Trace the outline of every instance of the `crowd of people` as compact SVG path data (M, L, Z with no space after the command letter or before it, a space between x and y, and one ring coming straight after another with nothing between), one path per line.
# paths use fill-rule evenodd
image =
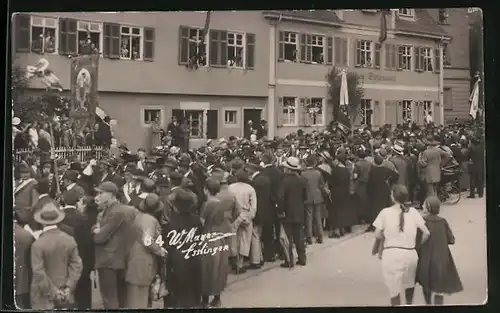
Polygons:
M239 274L260 268L267 262L282 262L281 267L307 266L306 246L324 243L324 237L337 238L351 233L355 225L366 225L366 231L381 231L379 213L399 201L390 190L395 186L402 186L408 193L404 202L421 209L429 197L447 197L440 193L440 184L451 183L460 190L469 189L469 197L484 196L484 132L482 126L475 124L428 125L424 127L405 123L394 128L387 124L379 129L366 128L345 132L333 125L327 131L306 133L300 130L283 138L251 138L229 138L211 142L196 150L173 146L132 153L124 143L109 150L103 159L77 160L52 160L42 153L35 152L15 165L14 208L16 271L15 281L16 303L21 308L43 309L70 308L87 309L92 307L91 289L99 285L104 309L134 308L143 310L162 298L164 307L217 307L221 304L229 273ZM452 168L451 175L443 175L443 169Z

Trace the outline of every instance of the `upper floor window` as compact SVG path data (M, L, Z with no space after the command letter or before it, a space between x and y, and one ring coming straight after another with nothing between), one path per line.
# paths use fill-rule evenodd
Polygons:
M227 33L227 48L228 66L233 67L240 68L244 68L244 59L245 61L244 54L244 34L240 33Z
M141 60L142 42L142 29L137 27L121 26L120 39L120 58L122 59Z
M448 24L449 13L449 9L444 8L440 8L438 12L438 18L440 23L443 24Z
M31 32L30 36L31 46L31 52L40 53L40 54L49 53L57 53L57 36L58 22L56 18L40 17L35 16L31 16Z
M415 47L415 71L419 72L428 71L433 71L433 67L432 65L433 61L432 54L432 49L427 47Z
M399 46L399 68L397 69L406 70L411 70L412 55L411 50L411 46Z
M312 62L323 64L324 62L324 36L313 35L311 36L312 56Z
M372 100L370 99L361 99L361 103L359 112L360 114L361 121L361 125L371 125L372 107Z
M414 9L404 8L398 10L398 15L402 17L414 18L415 16L415 11Z
M347 38L335 37L333 47L334 45L334 61L336 66L347 66L348 64L348 58L347 54L348 48L348 43Z
M91 22L78 21L77 27L78 29L77 39L78 41L78 54L88 54L99 53L101 48L101 41L102 25L101 23Z
M180 26L180 33L179 44L180 48L179 53L179 63L194 67L201 66L205 66L207 63L207 58L206 54L207 50L207 40L208 36L204 37L203 30L199 28L195 28Z
M403 122L408 120L412 120L412 100L404 100L402 101L401 102L402 116Z
M279 55L278 59L287 61L296 62L298 58L298 51L299 47L298 34L291 32L280 32L279 49Z
M370 41L362 40L358 40L357 39L356 44L355 64L356 66L367 67L372 67L372 42Z

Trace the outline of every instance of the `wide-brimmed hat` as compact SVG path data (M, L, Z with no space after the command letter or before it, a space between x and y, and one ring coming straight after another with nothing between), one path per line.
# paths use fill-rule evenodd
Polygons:
M16 117L15 116L12 120L12 125L15 126L19 125L21 122L20 118Z
M65 212L60 209L54 201L51 201L44 205L40 210L36 211L33 215L34 220L38 223L44 225L54 225L58 224L63 221L65 217Z
M427 135L425 139L423 141L425 144L430 145L437 145L439 144L439 140L438 142L433 135Z
M173 204L177 209L180 213L191 213L193 208L195 204L195 198L192 193L184 189L180 189L175 193L175 197L172 202Z
M104 192L111 193L116 196L118 194L119 190L116 184L112 182L108 181L104 181L106 182L103 182L97 187L95 189L96 192Z
M281 164L283 166L289 169L294 170L298 170L302 167L300 165L300 161L298 158L291 156L293 157L288 157L286 161Z
M153 213L154 212L159 212L163 211L164 205L162 201L160 201L160 199L158 195L154 193L149 193L146 197L140 204L139 206L139 210L145 212Z
M403 155L404 153L404 149L400 145L396 144L393 146L392 147L392 151L400 155Z

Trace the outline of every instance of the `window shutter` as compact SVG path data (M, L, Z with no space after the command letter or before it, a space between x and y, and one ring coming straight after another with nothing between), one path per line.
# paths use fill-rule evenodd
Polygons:
M333 38L331 37L327 37L327 48L326 59L325 57L326 64L333 64Z
M30 41L31 23L31 19L30 15L18 13L14 15L14 36L12 37L14 46L16 52L30 52Z
M403 68L403 52L400 46L396 46L397 56L397 67L398 69Z
M372 124L375 126L381 126L380 119L380 102L377 100L375 100L372 109L373 113L372 114Z
M287 117L285 117L284 110L283 101L284 103L283 97L278 97L278 126L283 126L281 125L285 124L285 119L286 121Z
M189 28L184 26L180 26L179 29L179 47L178 64L181 65L186 65L188 64L189 56Z
M306 61L308 62L312 62L312 35L306 35L307 42L306 47Z
M305 121L304 110L304 108L306 104L306 98L299 98L299 107L297 111L296 109L296 119L297 121L301 121L302 119L302 123L299 122L299 125L303 125Z
M254 69L255 65L255 38L255 34L248 33L247 35L246 33L246 65L247 69Z
M67 52L71 54L77 54L78 52L78 48L77 27L77 21L73 19L67 19Z
M376 68L380 68L381 64L381 44L379 43L374 43L374 67Z
M440 103L436 101L436 102L433 103L434 107L433 108L433 119L435 124L440 124L441 122L441 111L439 107Z
M390 124L394 126L394 121L395 115L393 101L391 100L386 100L385 103L385 119L384 124Z
M107 23L104 23L103 28L103 57L109 57L109 56L111 52L111 25Z
M300 34L300 61L305 61L307 60L306 51L306 35L304 34Z
M341 43L342 41L342 46L341 50L342 54L342 58L341 61L344 66L348 66L348 54L347 56L348 50L348 42L347 38L342 38Z
M207 139L217 139L218 137L218 112L217 108L212 110L208 110L207 113L207 130L206 135Z
M353 39L353 44L354 62L355 62L354 65L359 67L360 65L361 67L361 43L360 41L355 39L354 41Z
M210 44L209 42L210 48L210 66L216 67L220 67L220 47L218 46L219 36L220 35L218 31L214 30L210 30L209 33L210 33L209 38ZM188 47L188 44L185 46Z
M119 59L120 57L120 25L116 24L111 24L110 29L111 27L111 34L110 49L109 58L112 59Z
M219 37L220 41L219 42L220 58L220 62L221 66L225 67L227 64L228 59L227 56L227 32L225 31L219 31Z
M280 31L279 33L278 52L278 61L283 61L285 58L285 51L284 36L284 32Z
M440 49L435 49L434 56L434 69L435 73L439 73L440 71Z
M392 69L391 62L392 61L391 54L391 46L393 46L389 44L385 44L385 69Z
M400 124L402 124L403 118L403 113L402 115L403 109L403 105L402 101L397 101L396 110L396 120L395 125Z
M155 33L155 29L153 28L144 28L144 53L143 57L144 61L153 61L154 59L154 49Z
M341 38L337 37L334 37L334 58L333 58L335 65L337 65L341 63Z
M67 48L68 42L67 34L68 28L67 23L67 19L59 19L59 54L64 55L64 54L68 54Z

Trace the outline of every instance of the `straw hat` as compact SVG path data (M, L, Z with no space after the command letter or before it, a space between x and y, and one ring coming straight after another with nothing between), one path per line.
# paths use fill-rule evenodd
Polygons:
M58 224L63 221L65 217L65 213L57 206L55 202L51 201L43 206L40 210L36 211L33 216L34 220L38 223L46 226Z
M392 147L392 150L396 153L400 155L403 155L404 154L404 150L400 145L396 144Z
M295 157L288 157L286 161L282 163L282 166L292 170L298 170L301 168L299 159Z

